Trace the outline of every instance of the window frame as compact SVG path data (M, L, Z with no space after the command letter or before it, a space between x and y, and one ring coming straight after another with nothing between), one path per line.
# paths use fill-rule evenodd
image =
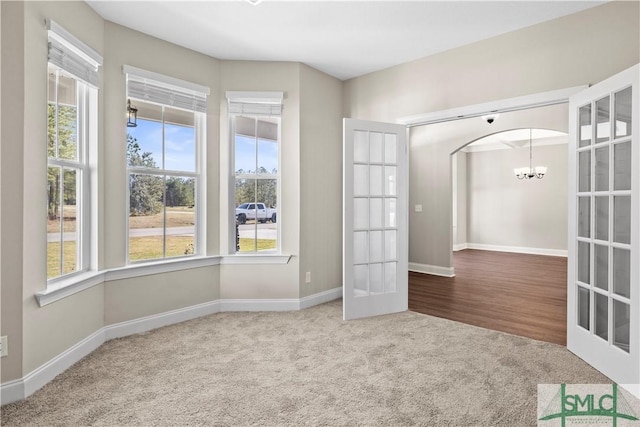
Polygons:
M207 116L206 109L207 97L210 92L208 87L134 67L125 64L122 68L127 80L126 91L127 99L131 99L134 104L138 102L155 105L162 107L163 147L163 157L165 138L164 134L165 118L165 107L186 112L193 114L193 123L195 150L195 171L181 171L170 169L166 169L164 164L157 168L150 168L138 166L129 166L125 152L126 182L126 197L125 264L129 266L144 264L160 264L193 259L206 256L207 249L206 240L206 166ZM129 256L130 242L130 199L131 189L129 183L129 177L133 172L162 177L164 186L163 199L163 209L166 214L166 177L190 177L195 179L194 202L194 213L195 217L194 232L194 253L167 257L166 250L166 216L162 227L163 233L162 257L137 260L131 260ZM130 94L130 81L135 81L138 98ZM163 98L168 92L174 96ZM174 98L178 105L171 105Z
M282 158L283 154L282 133L282 111L284 92L271 91L267 92L226 91L229 135L229 184L228 196L229 216L228 253L230 257L250 257L254 258L263 257L267 259L282 256L282 226L284 217L282 206ZM254 238L255 242L254 250L250 252L241 252L236 250L236 234L235 230L236 218L235 214L236 204L236 195L235 191L237 179L276 179L277 212L276 231L276 249L259 251L257 245L257 232ZM235 139L236 135L236 117L248 117L259 121L261 117L278 118L277 138L278 152L278 161L277 174L248 174L237 174L235 169L236 149ZM238 106L232 108L232 104L242 105L242 111L234 111ZM242 203L259 203L258 199ZM256 131L256 153L258 136ZM271 114L274 110L277 114Z
M98 160L97 156L98 142L98 110L99 106L98 95L100 79L99 69L104 59L99 53L52 20L46 18L45 23L47 31L48 49L47 72L47 88L49 84L49 74L52 68L56 71L56 98L54 102L57 116L60 104L58 96L60 72L74 79L76 88L76 160L62 159L57 154L49 158L48 141L44 148L46 162L48 186L48 171L51 166L61 170L61 201L64 196L64 169L76 170L76 268L72 272L64 273L64 258L63 254L64 224L61 218L60 237L60 254L59 275L49 278L48 257L48 224L45 229L46 255L46 290L51 291L67 287L79 277L83 277L87 272L98 268L97 240L97 192ZM46 107L48 118L49 100L49 89L47 89ZM44 210L48 214L48 206Z

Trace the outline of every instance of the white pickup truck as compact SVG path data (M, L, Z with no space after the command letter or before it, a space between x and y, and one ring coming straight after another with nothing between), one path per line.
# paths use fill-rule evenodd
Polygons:
M260 222L265 222L268 220L276 224L277 214L275 208L267 208L264 203L243 203L237 207L235 211L237 220L241 224L245 224L247 220L253 220L257 219Z

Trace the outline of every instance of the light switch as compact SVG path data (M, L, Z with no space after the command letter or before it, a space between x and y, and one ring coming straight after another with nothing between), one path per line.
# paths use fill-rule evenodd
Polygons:
M415 204L415 212L422 212L422 206L421 204L417 204L416 206Z

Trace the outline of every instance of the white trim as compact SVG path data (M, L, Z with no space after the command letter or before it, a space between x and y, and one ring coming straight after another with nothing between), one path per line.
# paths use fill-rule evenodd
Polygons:
M220 263L220 256L209 256L207 257L199 257L183 258L172 260L166 260L155 262L139 264L130 264L125 267L108 270L106 273L105 281L110 281L171 272L175 271L219 265Z
M226 99L231 102L245 103L272 104L282 104L284 97L284 92L280 91L226 91L225 94Z
M77 362L111 339L123 337L148 331L170 325L221 312L238 311L296 311L336 299L342 297L342 286L331 289L299 299L267 299L263 300L253 299L216 300L188 307L178 309L105 326L96 331L34 370L22 378L0 384L0 404L5 404L25 399Z
M408 270L414 272L428 274L445 277L455 277L455 272L454 267L447 267L430 265L410 262L408 264Z
M468 249L468 244L466 243L462 243L458 244L454 244L452 249L454 252L466 249Z
M146 316L141 318L110 325L104 327L105 341L145 332L162 327L213 314L220 312L220 300L213 301L170 311L158 314Z
M327 302L332 301L336 299L342 298L343 294L343 288L344 287L340 286L335 288L322 292L304 297L299 300L299 309L304 309Z
M220 265L222 259L218 256L211 256L207 257L195 257L140 264L132 264L125 267L105 270L97 272L89 272L78 274L55 283L55 285L49 285L47 289L41 292L36 293L35 297L40 307L47 305L74 294L109 281L125 279L137 277L211 266Z
M539 255L562 257L568 257L568 251L559 249L536 248L515 246L508 246L485 244L467 243L465 248L470 249L503 252L517 253Z
M48 32L48 37L52 38L76 54L95 67L103 65L103 57L95 50L69 32L64 28L51 19L46 19L46 28Z
M275 254L271 255L263 254L237 254L233 255L225 255L221 257L221 264L225 265L252 264L287 264L294 255L283 255Z
M127 65L123 65L122 70L124 74L131 74L141 78L148 79L173 87L179 90L190 90L205 95L210 95L210 88L208 87L184 80L150 71Z
M568 102L569 97L587 88L588 84L573 87L500 100L435 112L404 117L397 120L397 123L404 124L410 127L443 122L453 120L474 117L478 117L490 113L498 113L528 109L538 107L558 104Z
M240 312L245 311L249 312L262 311L292 311L299 310L300 303L300 299L225 299L220 301L220 312Z

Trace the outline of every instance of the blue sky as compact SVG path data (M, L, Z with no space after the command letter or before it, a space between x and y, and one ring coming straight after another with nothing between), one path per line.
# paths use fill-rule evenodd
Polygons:
M193 172L195 171L195 128L165 123L164 133L165 143L164 160L166 169ZM151 152L156 164L160 168L163 162L162 143L162 122L141 119L137 120L138 127L126 129L137 140L142 152ZM254 138L237 135L236 140L235 170L256 171L256 143ZM278 144L274 141L258 139L258 166L264 167L269 172L278 168Z
M254 138L236 135L235 167L235 171L241 169L245 171L256 171L256 143ZM258 139L258 167L263 167L270 172L278 167L278 144L274 141Z
M195 132L193 127L183 126L165 123L164 134L165 149L164 154L165 169L194 172L196 167L195 156ZM158 168L162 166L163 157L162 148L162 123L143 119L138 119L137 123L138 127L126 129L137 140L142 152L151 152Z

